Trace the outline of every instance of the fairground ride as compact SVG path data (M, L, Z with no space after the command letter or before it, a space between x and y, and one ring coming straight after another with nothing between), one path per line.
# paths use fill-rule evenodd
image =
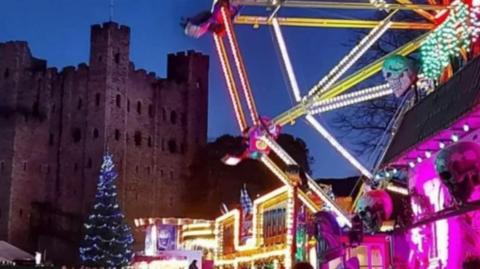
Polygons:
M407 109L412 106L413 92L423 91L427 94L435 89L436 85L448 78L452 72L450 57L461 56L466 62L470 56L470 41L475 41L478 35L478 19L479 7L477 2L442 0L429 0L423 3L414 3L409 0L398 0L394 2L387 2L380 0L350 2L283 0L219 0L214 2L211 11L202 13L185 21L185 34L198 38L205 34L212 34L221 65L239 129L248 142L245 152L239 156L225 156L224 162L233 166L245 158L257 159L267 167L286 185L297 190L299 199L315 211L323 210L312 199L317 195L336 216L338 221L350 227L352 226L350 215L334 202L324 186L317 184L308 174L304 183L294 181L291 176L268 156L272 151L288 166L298 166L296 162L276 141L282 127L288 124L294 124L296 120L302 117L354 167L363 175L364 183L361 189L368 190L379 168L379 161L370 170L365 166L336 139L320 122L317 117L326 112L394 94L397 98L401 98L400 106L380 142L379 160L390 142L396 127ZM235 30L235 24L259 27L271 27L281 55L283 67L286 72L290 89L295 99L295 105L273 118L265 117L259 114ZM371 29L368 33L325 75L310 89L300 90L288 51L287 42L282 33L282 27L319 27L357 29ZM388 31L394 31L398 29L424 31L423 34L364 66L358 70L347 75L347 71ZM359 19L344 19L301 17L279 17L279 11L283 9L294 9L298 11L310 9L374 10L383 10L385 15L383 19L378 21ZM358 85L382 71L385 78L385 83L369 88L352 90ZM422 61L421 67L417 75L406 57L420 48ZM242 7L264 7L267 11L266 16L252 16L244 13ZM400 11L409 11L418 22L396 20L395 15ZM392 190L405 191L397 188L390 186Z

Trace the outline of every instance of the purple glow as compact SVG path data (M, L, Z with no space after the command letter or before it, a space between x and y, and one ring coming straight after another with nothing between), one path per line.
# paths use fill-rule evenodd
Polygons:
M462 262L467 256L480 253L480 211L474 212L433 222L410 230L408 238L410 247L409 264L409 268L425 269L430 268L455 269L462 268ZM412 209L415 221L431 215L448 207L451 203L451 197L447 189L443 184L436 173L433 162L434 158L429 158L418 164L410 172L409 189L418 194L412 200ZM480 189L478 186L471 198L472 200L480 198Z

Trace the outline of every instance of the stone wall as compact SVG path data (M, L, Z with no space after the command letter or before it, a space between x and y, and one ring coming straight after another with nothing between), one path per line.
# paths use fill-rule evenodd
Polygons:
M120 202L129 221L141 217L183 216L185 206L182 202L182 197L188 190L188 181L194 174L189 171L194 155L207 141L208 57L192 51L168 55L168 77L162 80L154 74L135 68L129 57L130 45L130 29L112 22L91 27L91 48L89 65L81 64L76 67L67 67L59 72L53 68L47 68L46 62L33 58L25 41L0 43L0 130L0 240L6 240L30 251L45 249L56 262L71 263L76 261L82 224L92 206L103 152L108 150L113 154L119 176L117 184ZM136 247L140 248L143 244L143 235L138 234Z

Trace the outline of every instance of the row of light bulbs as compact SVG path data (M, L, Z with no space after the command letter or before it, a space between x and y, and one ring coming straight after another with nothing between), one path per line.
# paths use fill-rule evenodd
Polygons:
M358 45L353 48L326 76L322 78L318 84L316 85L309 91L308 96L313 96L320 88L320 93L321 93L329 89L343 73L355 63L390 27L392 24L390 20L393 14L392 12L387 18L378 25L368 34L360 41Z
M422 156L417 156L416 161L417 162L411 161L408 164L410 168L413 168L417 165L415 164L417 163L421 163L424 160ZM452 142L453 143L458 142L460 138L458 134L453 134L449 137ZM470 131L471 127L467 124L463 124L462 129L465 133L466 132ZM428 159L432 156L432 152L428 150L424 152L424 158ZM444 149L446 146L445 141L440 141L438 144L439 149Z
M394 92L393 91L388 84L385 84L367 89L369 93L366 92L362 95L358 94L357 96L353 97L343 95L337 98L330 99L328 104L321 104L316 107L311 110L311 114L316 114L325 112L333 110L355 104L382 97L390 95Z

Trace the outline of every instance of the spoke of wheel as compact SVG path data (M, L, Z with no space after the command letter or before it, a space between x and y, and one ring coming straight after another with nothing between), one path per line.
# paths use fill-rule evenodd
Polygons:
M257 125L259 121L259 117L248 78L243 60L239 48L238 43L230 16L229 11L224 7L222 7L221 10L222 17L224 22L225 28L230 45L235 62L239 76L243 91L250 113L251 118L253 125Z
M308 97L319 94L329 91L331 86L374 44L389 28L391 24L390 20L398 10L392 12L374 28L364 37L362 39L355 47L351 49L349 53L342 58L337 65L330 70L328 74L321 79L308 93Z
M279 24L277 18L272 18L272 24L274 31L275 38L280 51L282 57L282 61L288 76L289 83L294 96L296 102L300 102L301 98L300 92L298 84L288 52L282 32Z

